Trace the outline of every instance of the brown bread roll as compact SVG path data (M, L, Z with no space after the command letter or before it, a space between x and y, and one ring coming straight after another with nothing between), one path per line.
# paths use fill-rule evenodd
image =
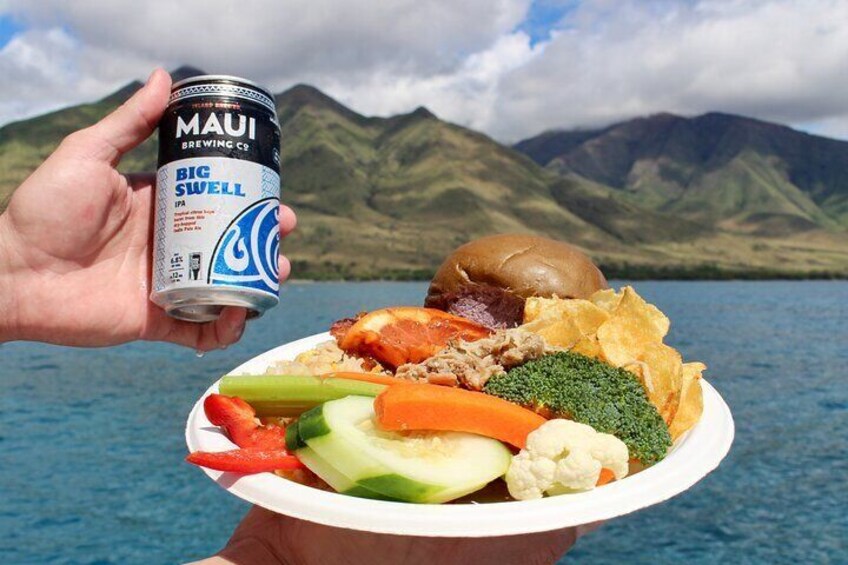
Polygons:
M521 323L524 299L532 296L570 298L586 298L596 291L608 287L605 277L586 255L571 245L544 237L522 234L504 234L480 238L461 246L445 259L430 284L425 305L474 319L491 327L512 327Z

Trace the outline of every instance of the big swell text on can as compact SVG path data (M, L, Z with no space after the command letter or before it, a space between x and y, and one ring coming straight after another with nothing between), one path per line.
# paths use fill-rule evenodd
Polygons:
M174 84L166 111L159 125L159 166L157 174L152 300L173 317L198 322L215 320L225 306L246 307L252 316L260 315L278 303L279 252L280 130L272 95L266 90L242 78L204 74Z

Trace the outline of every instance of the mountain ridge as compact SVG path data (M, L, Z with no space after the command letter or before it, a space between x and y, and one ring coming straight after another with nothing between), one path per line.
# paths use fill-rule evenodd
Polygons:
M785 219L767 209L745 220L717 221L713 216L672 209L653 201L663 190L628 190L626 173L606 164L633 168L627 152L606 157L610 127L568 133L541 167L526 150L504 146L483 133L441 120L424 107L391 117L362 116L314 87L300 83L274 96L283 133L282 160L283 199L299 212L299 227L282 246L293 262L295 276L303 278L426 278L455 246L477 236L508 231L535 233L569 241L583 248L613 276L696 277L848 276L848 240L842 235L840 222L825 228L811 208L808 214L788 214ZM132 82L101 100L0 127L0 210L16 185L70 132L93 123L133 93L142 83ZM125 170L153 170L156 165L156 136L126 156L120 166ZM675 157L663 166L698 163L699 152L662 150L662 130L650 127L658 154ZM743 178L748 167L765 176L776 174L758 155L734 164L734 178ZM587 156L582 168L565 158L551 165L565 153L584 151ZM173 73L181 78L203 71L183 66ZM640 147L645 141L631 132L626 142ZM666 114L665 121L687 118ZM789 188L781 186L780 195L787 198ZM791 197L803 201L805 191ZM594 139L599 147L585 149ZM597 180L605 174L612 184Z
M641 202L655 209L693 217L692 208L705 205L702 199L691 197L694 192L706 190L711 177L727 176L727 168L756 168L774 178L763 183L772 193L771 212L795 215L825 229L843 229L848 226L848 142L801 132L783 125L720 112L710 112L689 118L667 113L632 119L594 130L567 130L549 131L517 143L513 147L527 154L539 164L561 174L574 174L632 194L641 193ZM750 210L738 202L733 206L737 216L747 213L749 221L756 213L769 212L764 192L759 201L752 201ZM722 209L722 217L727 216L732 210ZM774 198L786 200L779 206ZM752 181L747 187L756 187Z

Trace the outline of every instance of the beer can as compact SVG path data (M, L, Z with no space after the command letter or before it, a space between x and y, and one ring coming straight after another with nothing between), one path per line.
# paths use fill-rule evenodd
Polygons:
M250 316L258 316L279 302L279 269L280 129L273 98L269 91L245 79L220 75L205 75L188 78L173 85L168 106L159 125L159 151L156 189L151 300L173 317L194 322L206 322L216 319L224 306L247 307Z

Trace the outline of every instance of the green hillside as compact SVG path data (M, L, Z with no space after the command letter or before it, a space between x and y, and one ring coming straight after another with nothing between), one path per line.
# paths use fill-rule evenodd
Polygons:
M612 250L620 246L620 241L571 212L567 206L559 206L550 192L557 179L523 156L475 132L444 123L424 109L387 119L370 119L351 112L311 87L298 86L276 97L282 122L284 198L296 208L300 216L299 230L286 245L297 262L298 272L314 275L377 276L414 271L430 272L454 246L474 237L499 231L533 231L579 242L588 248Z
M778 175L768 158L755 151L737 153L722 166L702 173L695 153L676 160L663 155L656 162L632 158L618 146L596 145L604 130L562 136L555 133L533 143L548 152L542 164L479 133L440 120L424 108L389 118L364 117L311 87L300 84L275 97L282 128L283 199L299 212L298 229L282 246L294 262L294 276L302 278L427 277L451 249L471 238L497 232L518 231L544 234L580 245L614 276L847 276L848 247L838 210L848 208L844 194L808 171L803 188ZM99 102L70 108L0 127L0 209L23 178L70 132L94 122L129 96L140 85L132 83ZM121 165L126 170L154 170L157 144L153 138L128 156ZM699 187L690 189L678 179L699 174ZM174 73L183 76L200 72L186 67ZM643 173L629 184L634 167Z
M527 154L539 164L559 173L576 175L617 189L641 205L663 212L668 212L711 225L731 229L737 225L768 232L774 224L782 225L785 231L819 228L832 231L844 231L848 225L848 142L810 135L779 125L727 114L709 113L693 118L662 114L628 121L599 130L549 132L518 143L515 148Z

